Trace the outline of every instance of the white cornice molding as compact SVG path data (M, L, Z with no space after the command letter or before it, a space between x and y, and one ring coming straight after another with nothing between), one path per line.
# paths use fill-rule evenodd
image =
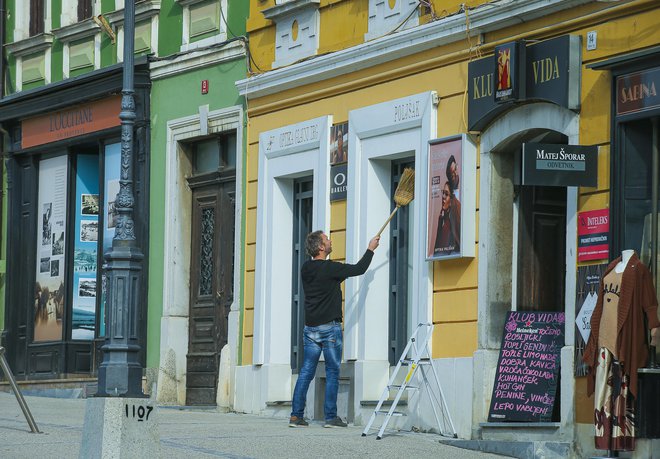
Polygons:
M53 35L59 40L63 42L70 42L79 39L95 35L100 29L99 25L95 23L92 19L86 19L86 20L56 29L52 31Z
M303 85L321 81L367 68L437 47L466 39L466 22L465 15L461 13L433 22L376 39L357 46L328 54L242 80L235 82L240 95L255 98L261 97ZM504 0L499 2L485 4L470 11L469 29L472 36L504 28L522 23L560 11L593 2L593 0Z
M197 69L210 66L237 59L245 58L246 54L246 50L243 41L236 40L221 48L213 48L189 52L171 59L166 58L150 62L150 74L151 80L156 80L191 71Z
M318 9L321 0L292 0L285 3L278 4L270 8L264 9L262 13L266 19L277 21L280 18L308 8Z
M44 33L22 40L6 44L5 46L8 52L15 56L22 56L42 51L51 47L53 42L53 35L49 33Z
M160 12L161 6L161 0L149 0L135 4L135 18L136 22L143 20L156 15ZM124 21L124 9L120 9L103 15L110 24L114 26L122 26Z

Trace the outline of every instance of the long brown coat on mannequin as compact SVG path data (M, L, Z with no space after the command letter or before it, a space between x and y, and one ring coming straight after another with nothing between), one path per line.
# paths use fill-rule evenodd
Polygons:
M618 307L617 330L617 346L616 353L624 371L630 378L630 391L633 396L637 397L637 369L645 366L648 356L647 334L644 324L644 314L646 314L648 328L652 329L660 326L657 314L658 305L652 280L649 270L639 259L637 255L633 254L623 272L621 283L621 290ZM593 394L595 387L595 368L597 361L599 328L603 309L603 280L601 279L600 288L597 302L591 318L591 333L584 352L583 360L589 367L587 395ZM621 256L608 265L603 278L621 261Z

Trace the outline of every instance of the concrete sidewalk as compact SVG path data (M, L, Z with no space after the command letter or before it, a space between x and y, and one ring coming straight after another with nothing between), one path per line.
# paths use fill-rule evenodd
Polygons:
M481 453L440 444L439 435L401 432L386 432L382 440L377 441L374 434L361 438L362 427L350 425L344 429L326 429L319 423L311 422L308 428L289 428L286 419L277 419L243 414L223 413L213 410L194 409L171 407L160 407L157 412L161 439L162 456L168 458L230 458L234 459L299 457L304 458L370 457L387 458L413 458L496 459L504 456ZM32 434L13 394L0 393L0 458L22 458L37 459L78 458L86 400L37 397L26 397L27 403L42 434ZM153 458L153 452L145 451L143 457Z

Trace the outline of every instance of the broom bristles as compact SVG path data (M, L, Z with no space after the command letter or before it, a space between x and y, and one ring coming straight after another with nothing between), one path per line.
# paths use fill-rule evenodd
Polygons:
M407 206L414 198L414 187L415 171L411 168L405 168L403 172L400 180L394 195L394 200L397 207Z

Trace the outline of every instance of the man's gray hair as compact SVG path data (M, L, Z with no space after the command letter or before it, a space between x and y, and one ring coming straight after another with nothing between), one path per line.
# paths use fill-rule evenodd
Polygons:
M306 238L305 246L307 254L311 257L315 257L319 254L321 247L322 249L323 241L322 236L323 232L322 230L318 230L308 234Z

